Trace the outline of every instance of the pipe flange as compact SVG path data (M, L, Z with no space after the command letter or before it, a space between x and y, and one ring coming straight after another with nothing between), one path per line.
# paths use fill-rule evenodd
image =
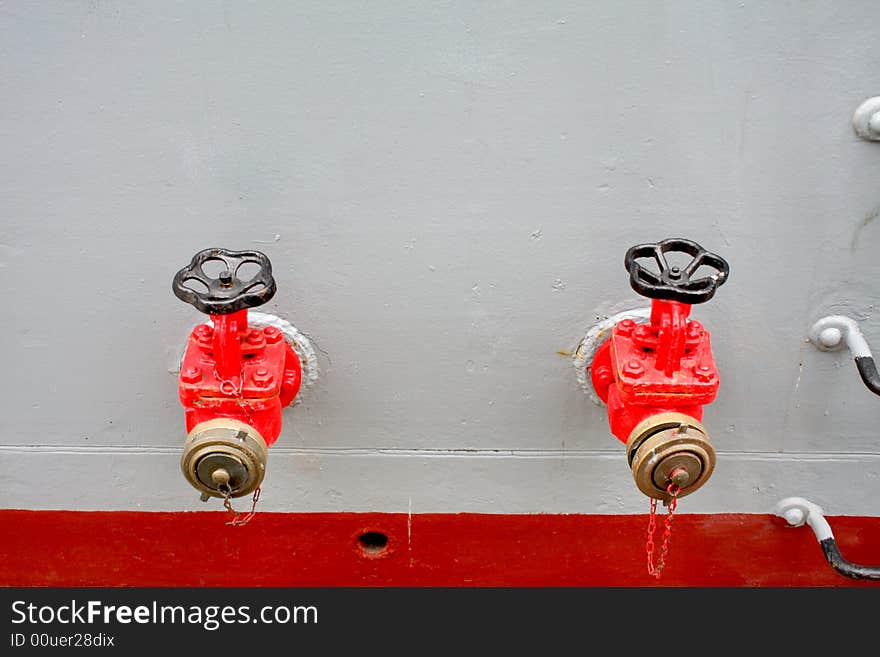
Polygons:
M631 433L626 446L627 458L632 470L634 480L639 490L649 497L661 500L668 504L672 499L667 489L670 480L674 480L680 488L676 496L680 498L694 492L706 483L714 470L716 455L704 426L694 418L682 413L671 412L654 415L641 422Z
M257 430L245 423L229 418L218 418L195 425L187 436L181 459L181 469L188 482L202 493L203 502L210 497L224 497L227 489L230 497L241 497L254 491L261 483L265 475L268 449L264 439Z
M595 391L589 372L594 356L601 345L609 338L614 327L620 322L626 319L631 319L639 323L644 323L650 318L651 308L645 307L619 312L600 321L591 327L579 344L572 357L572 365L574 366L578 383L594 404L601 406L606 405Z
M310 340L300 331L288 321L271 314L254 311L248 311L248 325L259 330L271 326L277 328L300 359L302 368L302 382L305 387L311 387L318 381L319 371L317 354ZM294 404L300 398L298 394Z

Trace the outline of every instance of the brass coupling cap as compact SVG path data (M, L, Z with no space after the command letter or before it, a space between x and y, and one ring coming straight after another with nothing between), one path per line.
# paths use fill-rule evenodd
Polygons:
M714 469L716 461L715 451L702 424L694 418L682 413L671 412L657 414L644 420L633 429L627 441L626 452L636 486L647 496L669 503L672 497L667 489L671 483L679 487L675 497L682 497L694 492L706 483Z
M202 493L202 499L206 501L210 497L240 497L252 492L260 485L265 475L268 449L265 441L258 431L248 424L229 418L218 418L195 425L187 436L181 459L181 469L188 482Z

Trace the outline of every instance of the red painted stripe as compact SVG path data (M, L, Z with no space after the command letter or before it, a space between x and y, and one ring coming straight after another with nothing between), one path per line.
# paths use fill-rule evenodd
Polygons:
M534 515L327 513L290 514L260 513L245 527L226 527L227 514L215 512L95 512L0 510L0 523L5 529L0 546L0 584L9 586L627 586L877 586L878 582L861 582L840 576L828 565L812 532L807 527L793 528L774 516L744 514L676 515L667 567L658 581L647 574L645 560L646 515ZM880 517L827 517L843 555L851 561L868 565L880 563ZM376 554L365 553L357 539L368 529L388 535L387 548Z

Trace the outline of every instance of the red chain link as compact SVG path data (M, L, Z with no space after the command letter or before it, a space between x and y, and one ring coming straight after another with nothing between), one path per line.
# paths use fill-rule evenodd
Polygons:
M665 565L671 537L673 515L677 506L677 497L681 487L671 481L666 490L671 499L668 504L668 510L659 557L655 566L654 557L654 535L656 528L656 518L657 498L651 498L646 547L648 573L658 579Z

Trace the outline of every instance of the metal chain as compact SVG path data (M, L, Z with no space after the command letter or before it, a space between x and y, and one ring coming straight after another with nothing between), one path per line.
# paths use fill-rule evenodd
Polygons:
M223 505L232 515L232 519L225 524L235 526L242 526L247 524L255 515L255 507L260 498L261 488L258 487L254 490L251 509L246 515L234 510L231 501L231 490L228 485L223 484L219 488L220 492L223 493Z
M256 423L249 411L247 401L243 396L242 391L244 382L241 378L238 386L231 380L221 378L215 368L213 373L215 377L220 383L220 392L228 396L234 397L251 425L252 426Z
M668 514L666 518L663 536L658 561L654 563L654 535L656 528L656 520L657 498L651 498L647 535L646 548L648 573L658 579L666 563L671 536L673 516L677 506L677 496L681 489L676 483L670 482L666 490L670 497L668 504Z
M260 498L261 490L259 486L254 490L251 510L245 514L235 511L231 502L231 489L226 483L217 488L223 495L223 505L232 515L232 519L225 524L235 526L241 526L245 525L254 517L256 505ZM238 386L231 380L221 378L215 367L214 375L220 383L220 391L224 394L235 397L238 403L252 426L254 425L254 420L250 414L247 403L242 394L243 380Z

